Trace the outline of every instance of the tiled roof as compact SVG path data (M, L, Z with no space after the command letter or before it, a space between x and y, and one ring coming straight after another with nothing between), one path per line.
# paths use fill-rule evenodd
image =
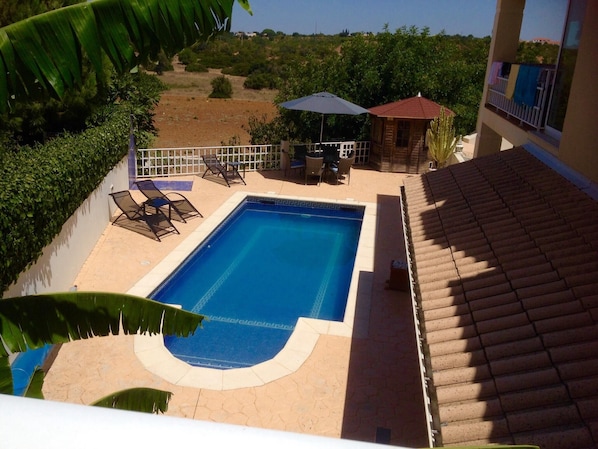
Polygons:
M413 119L423 119L432 120L440 115L440 110L442 106L419 95L417 96L405 99L379 106L373 107L368 109L371 114L380 117L391 117ZM449 108L444 108L447 113L454 114Z
M427 364L431 399L444 446L486 443L537 444L543 449L598 447L598 203L521 147L404 180L403 197L406 221L405 227L416 288L415 293Z

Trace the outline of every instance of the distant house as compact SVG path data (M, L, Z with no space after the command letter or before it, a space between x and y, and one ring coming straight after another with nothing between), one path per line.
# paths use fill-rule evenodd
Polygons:
M257 36L257 33L255 32L249 32L239 31L235 33L235 37L242 39L245 38L252 38Z

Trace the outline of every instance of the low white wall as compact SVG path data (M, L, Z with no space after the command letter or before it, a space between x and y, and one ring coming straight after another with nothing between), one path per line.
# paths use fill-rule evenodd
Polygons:
M60 234L43 251L42 255L33 266L21 274L17 281L4 293L3 297L11 297L60 291L67 291L73 284L84 263L89 256L110 220L116 208L109 195L113 191L127 190L129 186L128 163L126 157L110 172L99 186L83 203L64 225Z

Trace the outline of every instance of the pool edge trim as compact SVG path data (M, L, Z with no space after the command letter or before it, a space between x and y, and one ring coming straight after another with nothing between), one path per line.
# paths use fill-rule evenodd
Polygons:
M179 386L216 390L229 390L263 385L291 374L301 367L311 354L316 345L320 335L331 335L352 338L365 338L367 334L371 298L374 261L374 250L377 208L376 204L351 200L320 199L304 197L280 195L271 193L263 194L247 192L236 192L198 226L191 234L126 293L146 297L193 251L197 245L213 232L216 227L248 197L279 198L287 200L342 204L364 207L364 214L343 322L330 321L308 318L299 318L293 332L284 347L274 358L251 367L223 370L192 366L174 357L164 345L163 336L136 335L134 339L134 352L139 360L147 370L169 382ZM355 310L359 304L360 310ZM358 295L360 300L357 305Z

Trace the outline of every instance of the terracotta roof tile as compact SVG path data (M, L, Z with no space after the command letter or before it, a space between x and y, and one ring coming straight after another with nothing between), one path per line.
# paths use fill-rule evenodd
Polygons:
M544 285L548 283L559 282L559 274L555 271L547 271L536 273L535 267L530 267L527 276L521 276L510 280L511 285L513 289L518 290L526 288L540 285Z
M500 401L505 412L510 412L528 409L529 408L537 408L556 404L567 403L569 400L569 394L564 384L557 384L544 387L536 388L500 394Z
M565 380L573 379L590 376L598 376L598 358L586 359L588 360L575 361L568 363L563 363L558 365L558 370L561 377ZM595 394L598 395L598 389ZM597 411L598 413L598 406Z
M443 428L442 433L443 441L444 445L458 444L463 445L470 445L472 441L484 440L490 438L494 439L500 437L506 438L510 436L507 420L503 418L498 419L480 421L459 425L453 425Z
M590 315L584 311L584 312L567 315L563 315L559 317L552 318L536 321L534 322L534 326L539 333L548 333L571 328L589 326L593 324L593 321Z
M499 330L484 333L480 332L480 338L485 347L492 346L534 337L537 333L529 321L524 313L509 317L498 318L494 320L487 320L481 323L477 323L479 328L484 323L494 324ZM487 328L492 329L488 324Z
M480 349L482 346L479 339L476 335L475 337L459 339L457 340L450 340L432 344L429 344L429 351L431 356L438 355L444 355L459 352L470 351Z
M510 291L504 293L492 296L490 295L484 296L478 299L472 300L468 302L471 309L473 311L496 307L503 305L519 301L514 292ZM488 320L488 317L484 318Z
M461 326L467 326L473 323L472 317L468 314L463 314L465 315L460 315L437 319L428 321L426 327L426 333L430 333L442 330L449 329L458 328Z
M571 404L549 407L545 407L539 410L531 411L524 411L508 413L507 418L510 430L515 433L542 430L548 428L565 425L578 423L581 419L576 407Z
M598 342L594 340L595 341L586 341L574 344L569 344L553 347L549 349L550 356L556 364L564 362L568 362L581 359L586 359L594 357L598 354Z
M551 430L546 430L542 432L534 432L514 433L515 444L529 444L536 445L544 449L553 448L557 449L562 448L592 448L594 445L591 434L586 426L581 425L566 426L556 426Z
M536 352L493 360L489 362L492 373L497 376L512 373L549 367L552 363L548 354L545 350Z
M598 376L593 376L591 377L586 377L581 379L577 379L569 380L565 382L572 398L581 398L594 397L598 400Z
M557 304L549 305L532 309L527 312L529 318L533 321L538 321L553 318L557 318L563 315L568 315L583 312L583 307L581 301L570 301Z
M544 349L541 339L538 337L533 337L522 340L507 342L508 343L498 344L493 346L485 347L485 355L490 360L497 360L519 355L538 352Z
M469 367L461 367L453 369L441 370L434 373L434 383L436 387L440 387L448 385L467 383L474 381L491 379L492 377L488 367L481 365L483 366Z
M473 383L473 382L459 384L448 387L440 387L436 388L436 393L438 401L441 404L459 402L466 400L488 398L495 397L497 393L495 386L494 381L490 380L482 380L482 381Z
M440 420L444 423L449 423L453 421L469 420L493 417L499 416L503 416L501 404L497 398L494 398L487 401L471 401L455 403L443 408L440 413Z
M403 203L406 207L406 233L417 290L418 314L426 347L423 351L431 368L429 383L435 395L442 443L446 445L503 443L540 445L544 449L598 447L598 303L598 204L521 147L405 180Z
M502 393L524 390L552 385L556 385L560 383L560 379L557 370L552 367L536 370L530 370L526 372L521 372L509 375L495 376L494 379L497 390Z
M542 338L545 346L548 348L554 348L567 345L589 342L594 348L598 349L598 345L594 345L594 343L598 338L598 326L595 324L592 325L578 328L574 328L553 332L543 334ZM559 358L559 361L570 360L567 358ZM569 354L574 358L578 356L577 352L576 354Z
M469 313L470 310L467 304L462 303L460 304L453 304L449 306L444 307L425 310L423 312L424 316L427 321L431 321L443 318L448 318L448 317L464 315L464 314Z
M470 290L465 292L466 299L469 301L474 301L478 299L494 296L500 295L512 291L510 284L506 282L496 284L488 282L484 283L482 287L476 290Z
M456 340L471 338L477 336L477 332L475 326L471 325L465 326L462 325L458 327L453 327L445 328L430 332L426 332L426 338L429 344L431 345L437 342L448 342Z
M487 362L484 352L480 350L472 350L474 351L441 355L434 357L431 361L432 370L441 370L452 369L461 367L476 366L480 366L486 364Z
M512 301L507 303L492 307L488 307L473 311L472 314L476 322L480 323L485 321L507 316L515 315L521 313L523 309L520 302L516 301Z
M395 117L399 118L432 119L439 116L441 107L438 103L420 96L416 96L370 108L369 110L371 114L381 117ZM447 113L452 114L449 108L445 108Z

